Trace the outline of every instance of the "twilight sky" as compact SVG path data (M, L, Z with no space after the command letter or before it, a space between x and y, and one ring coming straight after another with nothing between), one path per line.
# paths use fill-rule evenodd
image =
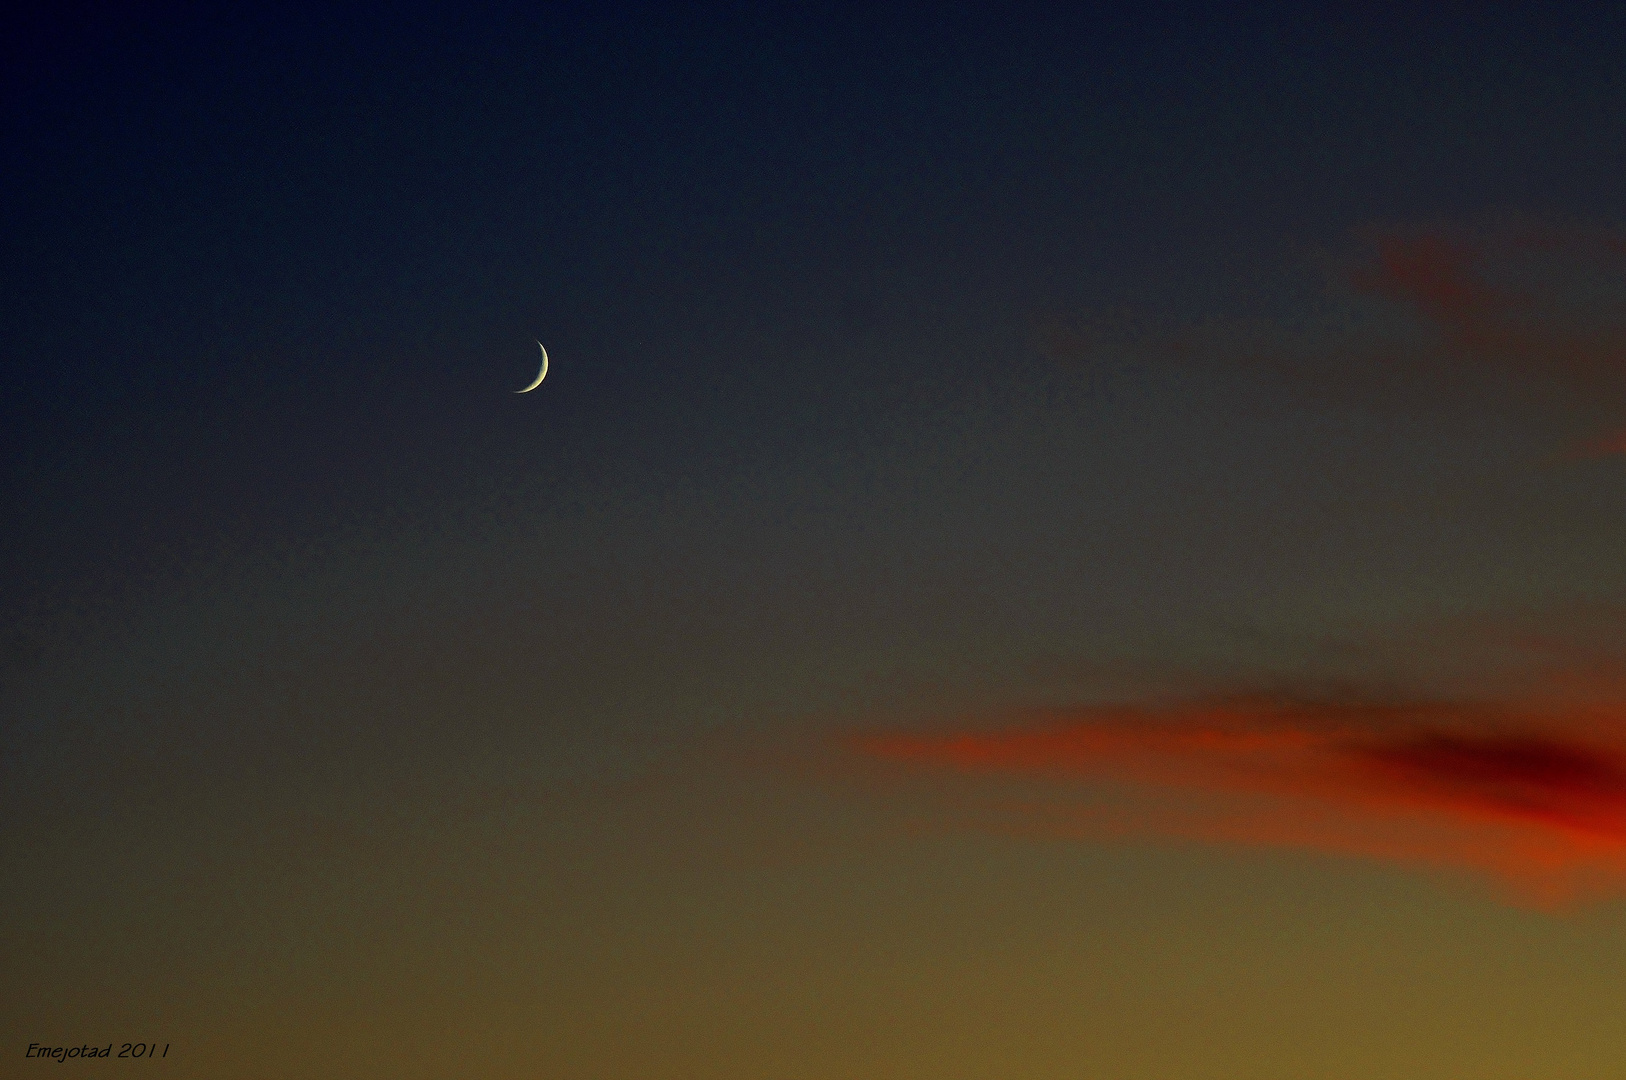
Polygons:
M2 37L0 456L7 511L0 547L0 1078L37 1072L27 1047L168 1043L168 1077L1219 1078L1614 1078L1626 1021L1626 57L1623 13L1308 15L1303 6L927 9L411 6L323 15L79 9L16 24ZM553 359L546 382L520 397L541 339Z

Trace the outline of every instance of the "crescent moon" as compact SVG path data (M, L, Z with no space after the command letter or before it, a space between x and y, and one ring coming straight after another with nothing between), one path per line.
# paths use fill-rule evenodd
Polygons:
M514 393L525 393L533 390L541 384L547 373L548 369L548 358L545 347L538 341L539 348L541 349L542 361L540 371L534 382L523 389Z

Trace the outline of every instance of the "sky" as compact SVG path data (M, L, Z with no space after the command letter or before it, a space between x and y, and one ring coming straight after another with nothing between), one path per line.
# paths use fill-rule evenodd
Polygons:
M169 1077L583 1078L1613 1078L1626 1018L1626 147L1621 12L1268 6L404 5L311 12L82 5L29 15L2 36L0 222L0 874L0 1077L36 1074L38 1051L157 1045Z

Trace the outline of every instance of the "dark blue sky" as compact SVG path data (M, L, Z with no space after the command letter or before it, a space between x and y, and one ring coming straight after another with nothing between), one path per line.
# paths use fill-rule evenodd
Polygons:
M351 524L499 497L514 472L642 477L651 490L691 473L725 487L744 474L788 499L797 459L853 461L929 435L930 417L977 410L977 394L1053 395L1055 374L1040 355L1050 326L1121 310L1151 327L1296 310L1318 286L1284 269L1288 252L1344 243L1355 227L1511 213L1558 221L1618 222L1624 143L1612 133L1626 102L1610 15L1305 14L1301 8L1236 11L956 8L881 13L812 6L790 10L421 9L323 15L95 12L45 16L13 35L7 81L4 271L4 472L21 522L6 538L6 607L27 635L224 545L248 558ZM1097 365L1067 384L1096 403L1162 373L1113 373ZM535 336L556 356L547 400L507 397L529 374Z
M1283 272L1284 252L1344 241L1353 226L1513 212L1561 220L1618 221L1624 145L1612 132L1625 102L1611 15L1307 15L1301 10L932 8L928 11L599 9L595 6L325 14L87 11L42 17L13 36L6 83L3 392L5 474L20 524L4 541L6 608L28 636L223 545L251 558L345 523L424 514L503 491L514 471L639 476L653 489L692 472L720 485L751 469L768 492L794 492L770 477L799 458L860 460L942 414L978 408L957 386L1044 397L1057 391L1036 348L1050 324L1126 309L1155 326L1295 308L1310 287ZM529 374L535 336L556 356L547 400L508 397ZM1099 406L1124 377L1097 369L1073 380Z

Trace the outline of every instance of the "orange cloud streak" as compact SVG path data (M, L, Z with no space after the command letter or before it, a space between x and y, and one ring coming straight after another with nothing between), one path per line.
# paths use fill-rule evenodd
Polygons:
M1024 827L1041 832L1104 831L1262 845L1284 845L1412 863L1464 867L1489 872L1538 903L1557 904L1585 892L1626 894L1626 751L1601 741L1560 734L1587 725L1597 730L1598 714L1538 717L1461 704L1380 705L1316 704L1244 699L1179 705L1163 709L1105 708L1073 710L1023 728L944 735L896 734L858 736L851 745L872 759L969 775L1006 775L1066 782L1114 780L1148 791L1199 797L1201 811L1174 809L1180 798L1108 817L1098 810L1070 818L1029 806Z

